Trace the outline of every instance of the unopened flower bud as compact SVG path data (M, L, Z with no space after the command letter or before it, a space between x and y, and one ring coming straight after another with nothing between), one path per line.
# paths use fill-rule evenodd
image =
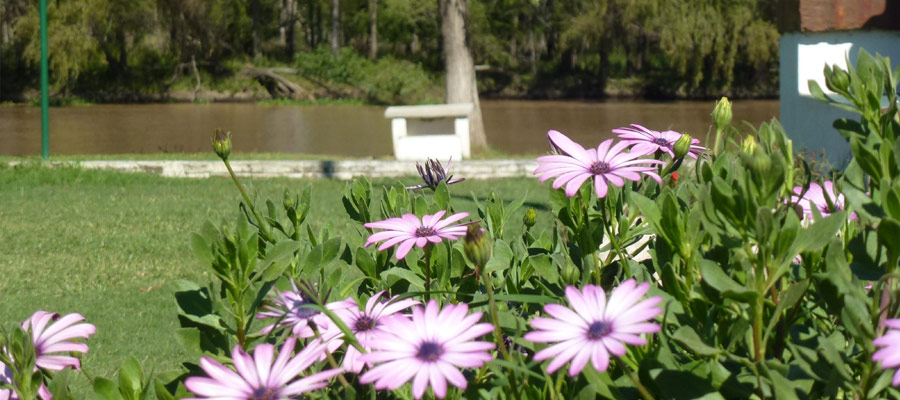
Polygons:
M488 262L492 254L492 244L489 239L485 236L484 231L476 223L468 226L465 238L464 237L463 245L466 256L478 269L483 268Z
M220 129L216 129L215 134L212 140L213 149L218 156L224 160L226 160L229 156L232 148L231 137L231 132Z
M826 86L831 90L835 92L844 92L848 91L850 80L849 74L838 66L836 65L832 67L826 66L826 71L830 70L830 74L826 72Z
M529 208L525 213L523 217L523 222L526 227L529 228L533 227L535 225L536 217L536 213L534 209Z
M296 205L296 201L295 196L293 196L291 192L286 189L284 192L283 202L283 206L286 210L289 209L293 209Z
M577 285L581 278L581 274L579 268L573 264L569 264L563 268L562 275L562 279L566 284L571 285Z
M675 159L681 159L685 157L689 153L692 141L692 137L688 134L683 134L674 144L672 149Z
M741 149L742 153L749 155L753 155L755 153L757 146L756 138L752 135L748 135L744 137L741 145Z
M726 97L722 97L717 103L712 114L714 124L718 130L722 130L731 123L732 117L732 105L730 101Z

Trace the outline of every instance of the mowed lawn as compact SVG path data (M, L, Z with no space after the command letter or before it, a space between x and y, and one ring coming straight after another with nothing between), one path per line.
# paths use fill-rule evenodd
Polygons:
M234 223L239 214L239 194L229 178L189 179L164 178L152 175L86 170L70 167L49 168L34 164L11 168L4 165L0 167L0 323L5 329L24 320L37 310L82 314L98 331L89 341L90 351L84 359L84 367L90 375L110 377L126 357L132 356L139 360L146 371L165 371L177 367L186 357L172 331L178 326L171 282L186 278L205 285L210 277L190 252L189 237L207 221ZM270 198L279 206L285 189L299 191L308 185L312 186L312 210L308 221L316 231L327 224L335 232L356 228L344 211L341 198L347 182L335 180L246 179L242 181L257 193L260 200ZM507 202L528 193L526 205L514 213L506 235L518 235L522 228L521 217L527 207L535 207L539 213L538 228L546 229L550 219L547 210L549 183L541 184L535 178L468 181L451 186L454 209L471 212L476 219L472 193L484 199L492 189ZM373 180L373 203L377 206L381 198L381 187L395 183L397 179ZM399 180L410 185L419 178L410 177Z

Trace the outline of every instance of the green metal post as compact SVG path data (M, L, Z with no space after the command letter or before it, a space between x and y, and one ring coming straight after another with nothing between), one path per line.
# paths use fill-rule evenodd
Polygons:
M40 49L41 53L40 57L41 101L41 119L42 141L42 158L45 160L49 159L49 98L48 83L49 79L48 64L48 49L47 16L47 9L46 0L40 0L39 12L40 16Z

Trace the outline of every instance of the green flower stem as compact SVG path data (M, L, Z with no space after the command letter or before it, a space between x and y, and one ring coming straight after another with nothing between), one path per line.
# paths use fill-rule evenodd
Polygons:
M332 368L336 369L340 368L336 362L333 356L325 345L324 351L329 364ZM345 389L349 387L349 382L344 378L343 374L338 374L337 378L341 384ZM320 334L315 324L308 324L312 329L314 333L316 338L325 343L322 339Z
M654 398L650 392L646 389L634 375L629 366L624 362L620 362L622 369L633 383L641 395L645 400L654 400Z
M428 243L424 249L425 273L425 301L426 303L430 301L430 297L431 275L430 266L431 258L432 244Z
M250 200L243 186L237 178L228 160L226 159L222 159L232 179L255 218L266 240L271 242L273 239L268 230L268 223L261 219L256 210L255 206Z
M598 256L597 255L597 250L590 239L588 243L581 243L579 240L579 246L582 247L582 252L589 251L594 265L593 272L596 285L600 285L601 281L601 264ZM590 222L588 209L589 199L585 199L583 195L579 195L579 200L583 214L584 221L581 225L581 230L583 231L589 228ZM584 256L582 256L583 262L584 264ZM583 237L585 235L578 235Z
M513 362L509 352L503 342L502 328L500 328L499 311L495 299L491 279L489 274L483 274L477 273L482 277L489 300L489 311L494 327L494 340L504 360L509 362ZM509 369L508 374L514 398L518 399L520 398L517 381L515 377L515 372ZM475 272L479 272L477 268Z

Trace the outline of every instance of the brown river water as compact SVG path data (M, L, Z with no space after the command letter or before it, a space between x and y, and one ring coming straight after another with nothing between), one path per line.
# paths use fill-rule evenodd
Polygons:
M213 103L203 104L96 105L50 108L50 153L56 155L177 152L211 152L210 138L217 127L232 131L235 151L294 153L351 157L389 157L392 153L390 122L383 117L385 107L341 105L329 106L266 106L249 103ZM671 129L704 139L708 133L714 101L645 102L637 101L581 102L557 101L503 101L482 101L484 123L489 144L502 152L513 154L539 154L549 149L545 133L551 129L559 130L585 146L595 146L605 139L613 136L611 129L635 123L657 130ZM39 155L41 150L40 108L29 106L0 106L0 155ZM779 116L778 100L739 100L734 103L735 121L745 120L755 125Z

